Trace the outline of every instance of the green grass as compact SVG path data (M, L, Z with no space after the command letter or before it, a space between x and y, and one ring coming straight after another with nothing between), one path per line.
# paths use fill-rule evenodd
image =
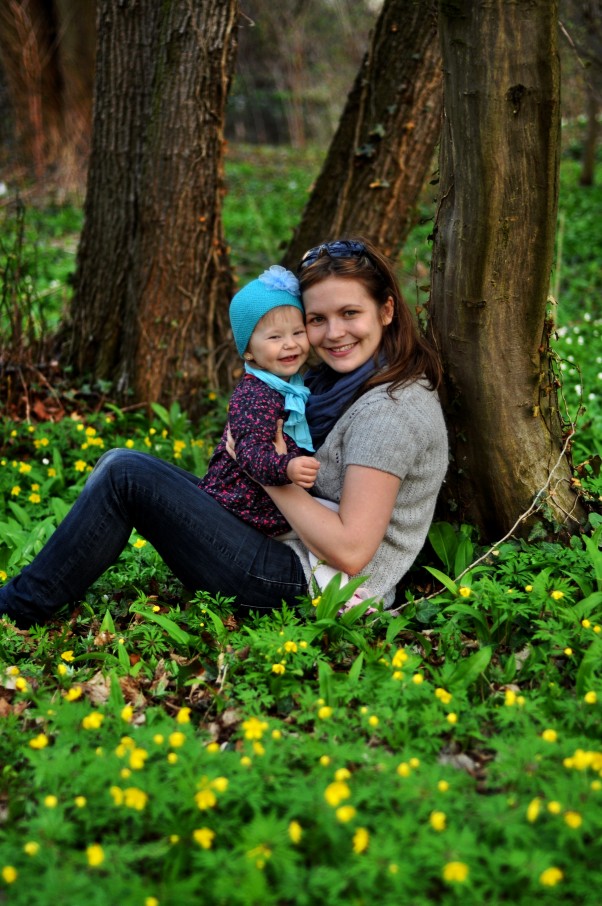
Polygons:
M92 587L71 618L23 633L4 623L0 635L0 901L17 905L59 900L67 906L148 906L197 903L349 906L353 904L558 904L598 906L602 874L597 844L602 830L602 518L592 514L587 532L569 543L509 541L485 552L471 527L435 523L427 547L407 579L405 607L397 614L335 616L345 593L331 586L319 601L301 600L298 608L241 621L231 601L184 593L149 544L134 533L119 562ZM226 416L226 400L212 397L209 416L194 426L178 406L128 414L110 404L93 412L76 392L63 394L63 416L43 422L3 420L0 426L0 582L28 563L72 503L101 451L117 445L151 452L201 474ZM602 438L599 276L600 225L588 202L599 204L599 189L586 195L575 184L575 166L563 161L563 237L559 253L557 354L569 413L579 419L573 458L591 494L602 493L594 459ZM294 225L318 162L310 156L293 165L287 154L254 149L229 162L228 233L241 280L277 259L278 243ZM25 243L34 309L40 289L58 279L62 303L79 225L76 209L60 214L25 214L31 235ZM412 283L412 261L429 261L427 200L402 269Z

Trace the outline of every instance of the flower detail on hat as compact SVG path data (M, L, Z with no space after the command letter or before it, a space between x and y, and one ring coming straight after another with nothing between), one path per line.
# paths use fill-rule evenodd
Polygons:
M292 272L279 265L273 265L261 275L258 280L271 289L280 290L285 291L297 297L300 297L300 290L299 281Z

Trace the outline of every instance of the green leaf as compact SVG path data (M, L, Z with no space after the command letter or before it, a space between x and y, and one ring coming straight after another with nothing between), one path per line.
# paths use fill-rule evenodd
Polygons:
M192 643L193 637L184 630L173 621L161 614L153 612L147 609L137 607L134 603L130 608L130 612L138 614L160 626L176 644L187 646Z
M433 567L426 566L427 571L431 573L436 578L451 592L456 595L458 594L458 587L454 581L441 571Z
M111 614L109 609L107 608L104 615L100 628L100 632L108 632L114 634L116 633L115 625Z
M458 539L456 533L450 524L446 522L437 522L432 524L428 534L428 538L435 552L444 565L448 573L452 572L458 544Z
M492 654L492 648L489 646L482 648L473 654L461 660L454 668L446 680L449 688L466 689L481 676L488 666L490 662Z

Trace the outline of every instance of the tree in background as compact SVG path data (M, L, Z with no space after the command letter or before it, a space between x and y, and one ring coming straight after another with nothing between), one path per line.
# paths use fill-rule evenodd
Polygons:
M481 527L488 538L503 535L538 498L553 522L565 524L568 531L576 531L581 514L563 444L566 440L549 345L549 325L546 309L554 242L558 194L560 98L556 1L537 0L522 5L504 0L494 4L476 4L469 0L443 0L440 19L444 75L444 112L440 166L440 190L432 263L431 330L443 360L446 377L445 403L453 458L443 499L449 515Z
M92 88L94 73L95 39L95 0L56 0L52 4L41 0L4 0L0 7L0 59L8 89L20 166L40 181L52 169L56 181L66 186L81 183L88 156L92 109Z
M193 413L206 387L229 386L231 357L227 311L233 287L223 234L221 204L224 191L224 112L235 56L236 0L170 0L159 5L151 0L126 5L118 0L100 0L94 128L83 229L79 250L72 313L71 358L76 374L113 381L122 400L128 393L135 401L178 400Z
M340 235L365 235L395 258L412 225L412 214L433 158L434 147L439 136L441 108L441 62L437 31L436 0L386 0L373 32L369 48L360 67L319 177L284 257L286 266L294 266L305 249L324 239Z
M588 126L583 149L580 183L584 186L592 186L594 181L595 164L600 132L599 118L602 107L602 0L562 0L560 12L562 17L561 28L566 41L576 56L584 85Z

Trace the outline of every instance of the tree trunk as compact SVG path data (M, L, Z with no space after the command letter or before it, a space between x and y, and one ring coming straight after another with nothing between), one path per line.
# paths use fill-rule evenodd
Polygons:
M564 522L568 531L575 531L582 513L573 489L568 461L562 453L563 433L549 348L546 306L553 253L558 194L560 101L557 43L557 5L555 0L533 0L528 5L502 0L486 4L465 0L442 0L440 20L444 74L444 117L441 143L440 188L432 266L431 330L443 360L446 377L445 405L452 446L452 465L443 498L449 516L476 524L490 540L508 531L545 487L545 512L556 526Z
M370 47L360 68L320 175L284 258L286 266L294 267L305 250L325 239L346 235L363 235L377 243L386 253L395 256L412 226L413 210L431 162L440 127L441 93L440 51L437 39L436 2L431 0L386 0L372 35Z
M580 177L580 185L587 187L594 185L595 170L598 139L600 129L598 119L600 108L599 95L591 81L587 79L586 84L587 112L587 130L583 148L582 167Z
M178 400L192 413L208 387L229 386L233 346L229 340L228 305L233 289L221 218L221 204L224 191L224 112L234 61L237 0L213 0L201 4L188 0L124 3L119 0L102 0L99 9L97 70L93 143L73 305L72 361L77 373L113 381L123 400L128 394L136 401Z
M0 7L0 54L13 107L19 162L40 181L52 168L54 180L68 187L83 184L91 125L91 105L95 39L95 0L55 0L54 4L40 0L6 0Z

